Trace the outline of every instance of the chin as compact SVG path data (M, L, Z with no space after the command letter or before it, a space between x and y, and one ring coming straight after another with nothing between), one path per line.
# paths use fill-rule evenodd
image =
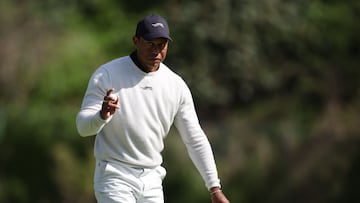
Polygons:
M158 67L160 65L161 61L158 61L153 63L150 65L153 67Z

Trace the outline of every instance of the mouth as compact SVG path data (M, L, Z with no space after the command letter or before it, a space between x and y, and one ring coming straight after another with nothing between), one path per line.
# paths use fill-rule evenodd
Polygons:
M153 62L157 63L161 62L161 59L157 57L153 58L148 59Z

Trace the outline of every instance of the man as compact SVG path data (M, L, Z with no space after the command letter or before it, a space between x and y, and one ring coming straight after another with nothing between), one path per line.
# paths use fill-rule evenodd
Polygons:
M163 141L173 123L177 128L193 162L199 171L210 193L213 203L225 203L229 202L222 192L212 151L208 140L199 124L190 91L183 80L163 63L167 53L168 43L171 38L166 20L160 16L154 14L144 18L137 24L136 33L132 40L136 50L128 56L122 57L109 62L97 69L90 79L81 108L76 120L78 132L82 136L96 135L94 150L96 161L96 165L94 177L94 187L96 199L100 203L160 203L164 202L162 186L162 181L166 174L166 170L161 165L163 160L161 155L164 145Z

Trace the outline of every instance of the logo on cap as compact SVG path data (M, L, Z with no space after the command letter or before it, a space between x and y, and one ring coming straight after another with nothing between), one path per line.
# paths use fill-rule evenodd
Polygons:
M152 23L151 25L154 27L160 27L164 28L164 25L161 23Z

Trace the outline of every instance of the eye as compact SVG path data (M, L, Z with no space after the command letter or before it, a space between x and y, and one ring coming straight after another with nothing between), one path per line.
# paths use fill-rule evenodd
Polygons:
M163 43L159 44L160 49L161 48L164 48L166 44L167 43Z
M148 40L147 45L150 47L156 46L155 45L153 42L149 41Z

